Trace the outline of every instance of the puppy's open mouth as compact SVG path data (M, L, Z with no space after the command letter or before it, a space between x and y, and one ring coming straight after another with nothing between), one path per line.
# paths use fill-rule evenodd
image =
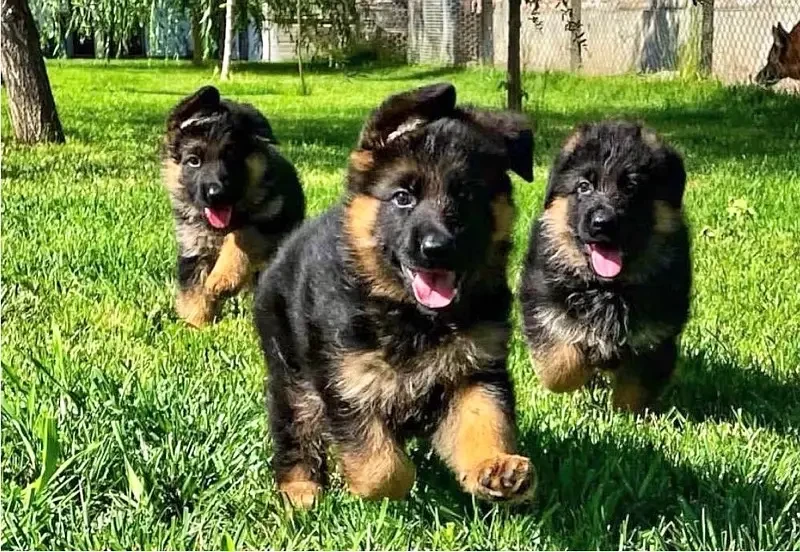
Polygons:
M596 274L604 278L612 279L619 275L623 267L622 257L619 249L605 244L591 243L587 245L589 253L590 261L592 268Z
M229 226L232 215L233 208L230 206L219 206L214 208L206 207L204 210L204 215L211 226L218 229L224 229Z
M456 272L444 270L412 269L403 264L402 268L405 275L409 278L416 301L425 306L432 309L441 309L451 304L457 294L458 289L456 281Z

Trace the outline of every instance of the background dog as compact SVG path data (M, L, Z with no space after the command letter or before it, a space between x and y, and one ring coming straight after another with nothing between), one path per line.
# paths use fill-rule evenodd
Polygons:
M260 280L256 297L256 324L269 368L268 394L276 476L280 491L296 506L310 506L325 484L326 448L333 447L350 490L364 498L404 497L415 481L415 468L404 451L404 441L411 435L429 436L438 455L452 468L465 490L488 500L521 500L532 495L535 475L528 459L515 454L515 419L513 389L506 367L511 295L506 282L506 265L514 211L508 169L531 181L533 134L523 116L454 107L457 95L452 85L440 84L389 97L368 119L350 159L345 201L304 226L288 240Z
M569 138L555 161L546 193L545 210L533 228L519 288L524 327L535 369L543 385L556 392L570 391L582 386L597 369L611 372L614 404L637 412L652 402L671 376L677 356L676 340L688 318L691 272L688 234L681 211L686 177L681 157L650 131L622 121L582 126Z
M179 287L176 304L178 315L192 326L202 326L212 320L225 298L235 294L254 280L254 275L271 256L284 236L301 223L305 209L303 192L294 168L274 147L276 141L266 118L250 105L221 100L217 88L207 86L181 101L170 114L167 123L164 182L171 199L178 244L177 274Z

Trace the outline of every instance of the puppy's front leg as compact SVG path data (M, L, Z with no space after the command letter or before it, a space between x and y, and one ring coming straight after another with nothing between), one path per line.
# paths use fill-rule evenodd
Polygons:
M215 299L223 299L236 294L246 285L250 283L252 274L258 267L257 255L258 245L257 231L246 228L229 233L225 237L215 264L205 283L205 291Z
M483 499L493 501L519 502L530 498L535 490L535 472L528 458L515 454L515 430L509 390L487 384L470 384L457 391L433 436L433 445L437 452L456 474L465 490Z
M414 484L416 473L415 467L393 435L381 420L374 418L367 422L344 440L339 436L337 445L339 449L341 467L349 488L351 492L365 499L376 500L385 497L398 500L404 498Z
M208 258L199 256L187 256L179 255L177 264L178 288L176 299L176 309L178 316L191 326L198 328L203 326L212 321L216 311L216 303L205 291L204 284L210 269L210 262Z

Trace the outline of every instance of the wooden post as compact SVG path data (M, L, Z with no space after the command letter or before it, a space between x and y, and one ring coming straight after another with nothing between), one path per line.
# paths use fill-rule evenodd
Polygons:
M521 69L520 64L520 35L521 27L520 0L508 0L508 7L509 11L508 20L508 44L507 67L507 99L508 109L512 110L521 111L522 107Z
M582 25L581 21L582 15L582 0L571 0L570 5L571 12L570 25L571 38L570 45L570 69L574 72L579 70L582 65L582 48L581 39Z
M714 27L714 0L702 0L701 4L702 10L701 45L700 46L700 70L704 76L711 76L713 69L713 49Z

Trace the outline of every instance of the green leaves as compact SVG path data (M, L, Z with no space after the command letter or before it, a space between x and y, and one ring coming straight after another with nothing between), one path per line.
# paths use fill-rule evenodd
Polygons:
M37 492L43 491L46 487L52 475L55 473L60 454L60 448L55 418L49 415L43 415L38 421L37 433L42 444L41 465L41 473L39 477L24 490L23 499L24 508L29 508Z

